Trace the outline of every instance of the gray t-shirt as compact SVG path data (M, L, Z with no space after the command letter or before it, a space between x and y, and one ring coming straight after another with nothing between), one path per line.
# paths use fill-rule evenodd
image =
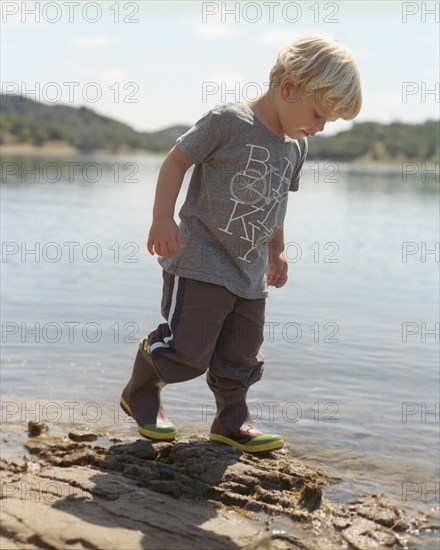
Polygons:
M283 225L287 205L288 191L298 191L300 171L307 153L307 140L303 138L296 140L276 136L258 119L246 103L228 103L210 110L188 131L177 139L177 144L185 156L195 164L185 201L179 213L183 247L171 258L158 258L164 270L177 275L224 286L238 296L249 299L263 298L267 296L267 265L268 253L267 244Z

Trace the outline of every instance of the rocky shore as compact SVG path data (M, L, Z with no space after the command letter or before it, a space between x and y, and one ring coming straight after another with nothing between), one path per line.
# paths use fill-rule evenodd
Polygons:
M335 504L324 497L322 489L338 480L295 459L286 451L249 455L198 436L169 442L153 442L143 439L126 442L108 438L108 445L94 444L95 434L71 431L61 436L51 437L42 423L29 423L24 462L1 458L2 488L2 523L0 545L1 549L207 549L307 549L327 550L331 548L363 549L407 548L417 543L419 532L435 528L432 518L410 516L382 495L370 495L345 504Z

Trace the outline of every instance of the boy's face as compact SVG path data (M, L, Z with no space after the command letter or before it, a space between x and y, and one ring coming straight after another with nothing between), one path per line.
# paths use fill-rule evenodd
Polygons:
M332 104L324 102L318 93L306 97L293 83L290 77L284 77L280 84L277 96L275 96L275 104L280 124L286 135L292 139L296 139L313 135L324 130L325 123L336 120L340 117Z

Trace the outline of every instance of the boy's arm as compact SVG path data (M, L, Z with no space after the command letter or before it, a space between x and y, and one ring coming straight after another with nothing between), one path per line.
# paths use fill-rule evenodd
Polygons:
M192 164L176 145L168 154L161 167L158 179L153 210L153 221L149 233L147 247L150 254L154 255L155 251L159 256L168 257L172 257L181 245L181 238L179 229L174 219L174 211L175 205L182 183L185 173Z
M269 260L273 260L274 254L283 252L285 247L284 236L284 227L281 227L280 229L272 238L268 243L269 253Z
M284 228L282 227L268 243L268 285L278 288L282 287L287 281L287 276L288 264L283 253L285 245L284 238Z

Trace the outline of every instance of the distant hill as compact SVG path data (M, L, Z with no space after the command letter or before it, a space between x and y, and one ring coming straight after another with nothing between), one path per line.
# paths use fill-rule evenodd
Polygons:
M122 149L161 153L169 150L175 142L176 138L187 130L188 126L173 126L157 132L138 132L127 125L96 113L91 109L84 107L78 108L65 105L46 105L18 95L0 95L0 107L1 121L0 144L31 144L39 146L51 141L58 141L66 143L86 154L102 149L114 154ZM344 161L425 161L431 163L440 162L439 121L429 120L420 124L406 124L397 122L390 124L384 124L373 122L354 123L351 129L332 136L317 136L309 140L309 160L324 159Z
M88 153L98 149L103 149L115 152L123 145L131 149L140 149L153 152L162 152L170 149L178 137L187 130L189 126L173 126L157 132L138 132L127 125L96 113L91 109L84 107L78 108L65 105L46 105L18 95L7 95L1 94L0 99L1 127L0 144L15 142L41 145L47 141L60 140L78 148L80 152Z
M440 126L438 121L429 120L424 123L418 124L408 124L396 122L389 124L384 124L373 122L354 123L351 129L329 137L317 136L309 140L310 152L310 158L331 159L343 161L363 160L370 161L424 161L432 163L439 162L440 158Z

